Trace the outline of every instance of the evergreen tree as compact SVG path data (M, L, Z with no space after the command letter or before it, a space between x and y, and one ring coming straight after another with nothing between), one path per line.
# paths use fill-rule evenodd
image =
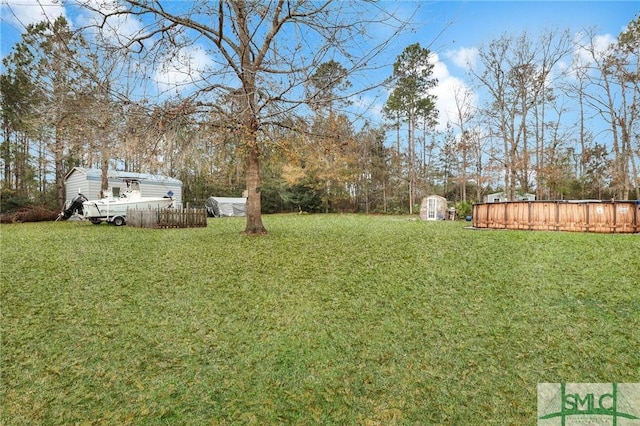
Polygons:
M408 135L407 146L408 153L407 158L409 189L409 212L413 212L416 172L415 137L416 129L420 120L426 120L434 127L438 112L435 106L435 96L428 91L437 85L437 80L433 76L433 65L430 61L431 52L426 48L422 48L418 42L407 47L398 57L393 66L393 90L386 103L384 110L387 117L406 123Z

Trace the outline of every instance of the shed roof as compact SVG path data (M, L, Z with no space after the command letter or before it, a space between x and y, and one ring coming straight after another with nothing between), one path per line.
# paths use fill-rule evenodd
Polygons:
M182 185L182 181L171 177L159 175L140 173L120 171L108 171L107 175L109 179L122 179L129 178L138 179L147 184L165 184L181 186ZM102 169L91 168L75 167L65 176L65 181L76 171L85 175L88 180L101 180L102 174Z

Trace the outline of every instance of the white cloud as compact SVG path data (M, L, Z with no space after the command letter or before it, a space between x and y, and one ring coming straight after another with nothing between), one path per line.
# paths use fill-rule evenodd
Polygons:
M69 22L70 28L85 28L84 35L93 34L94 38L98 36L98 27L102 38L114 44L125 45L135 35L140 35L143 31L143 25L135 18L127 14L111 16L103 23L102 14L116 11L123 8L116 0L90 0L74 1L52 0L2 0L0 7L2 25L9 25L19 32L23 32L27 25L47 20L53 22L58 16L64 16Z
M466 48L468 47L463 47L456 50L450 50L445 53L445 57L450 60L458 67L467 70L470 68L475 68L477 64L478 52L479 54L478 48L474 47Z
M571 63L567 60L560 60L557 64L556 66L560 74L564 75L570 72L571 67Z
M580 32L574 35L573 46L573 54L570 62L562 62L558 64L558 70L570 79L577 79L579 73L589 72L588 69L593 66L595 61L601 61L612 44L616 43L616 37L609 34L597 35L591 35Z
M115 12L124 8L115 0L86 0L76 20L79 27L86 27L88 31L92 32L97 36L99 27L100 38L115 46L127 46L133 38L144 33L144 27L138 19L128 14L112 14ZM138 50L140 46L132 46L132 50ZM109 15L105 22L103 20L105 15Z
M7 24L12 26L21 32L29 25L48 20L52 22L59 16L66 16L65 9L60 0L2 0L0 7L1 20L3 25Z
M430 57L430 62L434 64L432 77L438 80L437 86L430 90L429 93L436 96L436 107L439 111L438 120L436 127L436 131L445 131L448 122L453 121L457 121L458 113L458 104L462 105L465 104L464 111L465 114L471 114L477 107L478 101L477 96L463 80L451 74L446 64L440 60L438 54L432 53ZM368 116L373 120L379 122L384 122L384 117L382 111L386 100L390 95L392 90L388 89L383 95L384 99L378 98L368 105Z
M438 79L438 85L429 92L437 97L436 106L439 111L438 124L435 130L442 131L446 129L447 122L452 121L456 121L458 116L458 105L462 105L463 96L467 96L468 105L464 108L471 109L475 109L477 102L477 97L462 79L451 75L445 63L440 61L438 54L432 54L432 63L434 63L433 76ZM466 111L467 114L472 111Z
M166 92L174 90L182 90L185 86L189 86L202 80L205 72L215 65L213 59L204 49L198 46L191 46L180 49L176 54L165 56L159 63L154 74L154 78L158 85L158 89L162 92Z
M598 61L602 59L611 46L616 43L616 38L610 34L596 35L590 38L582 33L578 33L575 38L574 58L576 63L586 65L594 63L594 56ZM580 41L586 39L586 42Z

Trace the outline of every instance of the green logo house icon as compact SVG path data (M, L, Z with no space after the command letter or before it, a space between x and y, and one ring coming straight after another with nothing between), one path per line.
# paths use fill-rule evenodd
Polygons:
M540 383L538 387L538 425L546 426L559 425L565 426L576 425L609 425L618 426L635 425L640 426L640 383Z

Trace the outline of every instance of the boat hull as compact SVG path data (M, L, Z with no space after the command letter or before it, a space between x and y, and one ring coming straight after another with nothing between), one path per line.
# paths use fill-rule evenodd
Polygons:
M105 199L93 201L87 201L83 203L84 218L91 220L93 222L105 220L109 221L116 217L126 217L127 209L155 209L172 207L173 199L169 198L153 198L149 197L132 201L128 200L110 199Z

